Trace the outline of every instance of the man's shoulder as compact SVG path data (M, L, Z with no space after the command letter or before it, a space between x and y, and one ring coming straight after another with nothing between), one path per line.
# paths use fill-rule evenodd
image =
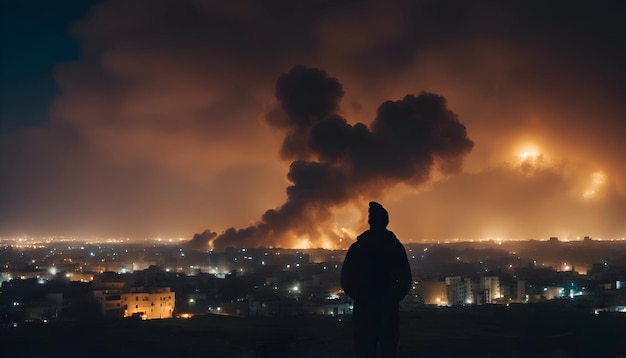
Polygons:
M405 253L405 250L406 251L404 246L392 231L387 231L387 237L385 241L384 239L384 244L387 249L394 252L399 253Z
M388 230L380 231L367 230L358 236L357 235L357 239L350 247L350 249L355 248L355 249L373 246L379 248L387 247L400 248L404 249L404 247L393 232Z
M361 233L361 234L357 236L357 241L362 239L363 238L368 237L372 231L370 230L366 230Z
M361 240L361 239L377 237L382 235L386 237L391 237L396 238L395 234L391 231L386 229L382 230L376 230L368 229L370 230L366 230L359 235L357 236L357 240Z
M364 243L361 241L358 240L354 242L349 246L348 251L353 251L357 250L361 247L362 247Z

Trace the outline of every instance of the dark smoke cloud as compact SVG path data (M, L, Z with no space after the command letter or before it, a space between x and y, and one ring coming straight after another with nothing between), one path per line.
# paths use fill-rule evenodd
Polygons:
M24 120L24 128L0 135L0 236L23 236L128 237L141 240L156 237L191 237L195 230L211 227L219 233L258 217L257 233L241 232L271 241L274 231L288 231L273 244L282 244L292 233L316 232L324 213L304 205L303 220L286 223L277 213L284 202L301 211L286 194L283 177L292 161L304 161L292 170L298 184L294 196L310 189L298 178L315 163L335 175L332 188L345 188L337 202L400 182L417 185L435 169L453 173L462 162L465 174L410 191L402 185L385 192L394 232L404 241L456 238L482 238L481 220L498 223L503 231L485 230L504 237L512 230L516 237L547 237L559 233L541 228L560 220L562 227L590 224L590 235L624 237L626 210L626 140L626 45L625 1L467 1L463 0L299 1L98 0L85 17L73 24L61 21L70 13L25 5L23 17L11 17L3 51L14 66L0 86L4 88L0 117L11 122ZM432 166L411 167L375 159L373 119L380 104L389 99L398 100L418 89L445 95L448 104L464 120L476 145L469 156L448 156L441 152ZM340 79L345 93L340 97L338 81L326 77L322 103L300 128L282 107L270 115L279 125L267 126L259 116L270 101L278 76L297 63L315 64ZM516 160L528 143L545 156L546 165L567 160L569 164L556 193L551 183L562 176L537 176L531 181L512 176L529 172L494 173L490 170ZM334 207L330 224L360 229L352 207L364 203L350 198L348 205ZM42 49L65 48L67 30L80 46L80 58L69 62ZM47 87L53 77L58 83L45 99L31 76L40 71L35 58L55 67L41 74ZM508 200L506 195L528 192L559 204L543 211L529 200ZM606 185L598 189L606 197L582 198L597 171L606 174ZM387 165L407 169L403 177L394 179L378 175ZM45 115L39 105L54 101L45 118L25 118L28 107L34 115ZM353 177L373 173L373 183L359 188ZM64 28L63 33L44 31L46 24ZM467 176L485 178L480 187ZM37 31L22 31L35 22ZM283 160L277 155L284 139ZM259 215L274 207L266 219ZM306 94L312 87L298 86ZM499 195L480 195L482 190ZM348 163L342 171L333 170Z
M308 133L312 127L335 112L339 106L339 102L344 94L342 86L336 79L327 77L324 71L317 69L310 69L303 66L296 66L287 74L281 74L276 83L275 95L281 104L281 108L268 115L267 120L274 127L287 129L287 134L282 145L281 154L285 159L302 158L308 157L307 141Z
M343 93L342 84L319 69L297 66L277 79L275 93L281 108L270 113L267 123L287 132L282 148L282 156L293 159L287 178L292 184L287 189L287 200L279 209L266 211L258 223L243 229L230 228L213 241L214 248L220 250L230 246L290 246L295 237L306 237L313 245L324 235L333 237L332 233L321 228L331 217L331 209L376 192L380 192L399 183L418 185L426 182L435 168L447 174L458 172L463 158L473 148L473 142L468 138L465 127L447 107L444 97L431 93L405 96L402 100L385 102L379 107L376 117L369 127L362 123L350 124L337 113Z
M218 234L208 229L203 232L194 234L193 238L186 244L187 248L193 250L200 250L204 251L209 249L209 242L215 239L218 235Z

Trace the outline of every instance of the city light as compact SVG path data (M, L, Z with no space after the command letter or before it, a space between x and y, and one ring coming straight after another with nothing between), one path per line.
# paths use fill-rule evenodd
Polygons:
M273 300L277 302L305 304L313 312L341 317L341 312L347 313L352 300L336 286L345 251L290 249L248 248L206 253L201 256L189 255L181 256L183 248L168 244L142 246L101 244L80 246L66 243L57 245L50 243L40 256L27 255L27 264L42 267L31 273L11 269L20 266L10 262L4 263L0 281L8 281L15 277L23 281L30 279L46 291L47 283L61 274L65 282L90 282L95 287L102 284L103 274L125 286L134 279L165 283L185 292L176 302L170 301L171 312L156 314L166 302L147 296L137 296L139 301L126 301L122 298L100 302L119 303L125 317L133 316L145 320L167 317L188 318L192 315L209 313L232 316L259 314L270 315ZM548 240L532 242L520 242L494 239L486 241L465 242L459 241L449 244L407 244L407 254L419 253L411 263L417 268L410 295L400 303L401 309L412 310L424 305L439 306L476 306L488 304L509 305L513 303L533 303L548 300L577 300L581 296L595 295L593 283L582 287L572 284L571 278L583 280L591 268L611 270L620 266L610 260L611 255L621 249L622 241L598 240ZM600 262L586 261L578 256L574 261L569 255L571 251L559 250L559 245L581 245L579 256L587 254L584 248L592 245L599 248L606 259ZM473 266L482 271L465 277L459 276L456 284L421 276L425 271L434 276L439 264L447 269L439 274L447 280L449 271ZM546 269L554 275L568 277L568 285L539 285L524 273ZM603 290L614 290L624 287L625 278L602 284ZM21 298L12 300L14 308L29 310L30 304ZM217 296L215 292L226 293L228 298ZM334 305L337 311L320 305ZM109 287L109 293L99 295L116 295ZM185 313L170 313L183 308ZM441 257L443 247L448 254ZM166 262L168 266L159 266L160 262ZM554 251L555 257L550 257L550 250ZM383 269L377 261L372 264ZM231 286L240 290L231 292Z

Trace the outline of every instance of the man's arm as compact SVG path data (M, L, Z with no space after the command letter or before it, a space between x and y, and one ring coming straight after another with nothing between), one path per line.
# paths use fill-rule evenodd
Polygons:
M345 293L354 299L357 294L356 283L357 277L355 260L356 260L354 251L351 246L344 259L341 272L341 285Z
M402 300L406 296L410 290L412 283L412 275L410 266L406 252L405 248L401 245L400 245L397 256L396 285L396 297L398 301Z

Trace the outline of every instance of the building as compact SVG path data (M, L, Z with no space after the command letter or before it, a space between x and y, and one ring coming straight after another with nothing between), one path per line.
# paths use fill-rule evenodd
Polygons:
M480 284L479 280L470 278L465 278L464 283L465 281L466 293L466 304L482 304L482 299L480 295L481 290L480 289Z
M123 314L121 306L121 295L125 290L126 286L126 282L100 282L98 285L98 289L93 290L93 294L96 301L100 306L100 312L102 317L109 318L119 318L123 317Z
M495 276L484 276L480 278L480 288L483 298L482 302L486 304L495 303L497 299L501 298L500 282L499 277Z
M172 318L175 307L175 292L172 292L169 287L161 287L147 288L139 287L131 289L131 293L123 293L121 296L121 302L123 313L123 317L131 317L138 316L145 320L148 319L157 319Z
M466 286L464 281L461 276L450 276L445 278L446 289L447 297L447 305L462 305L466 303Z
M169 287L137 287L126 289L122 285L121 287L109 288L94 291L94 296L101 307L102 316L108 318L117 318L138 317L144 320L153 319L157 319L172 318L175 307L175 292L172 292Z
M501 298L500 303L523 303L527 302L526 289L526 281L517 279L509 278L500 278L500 284Z

